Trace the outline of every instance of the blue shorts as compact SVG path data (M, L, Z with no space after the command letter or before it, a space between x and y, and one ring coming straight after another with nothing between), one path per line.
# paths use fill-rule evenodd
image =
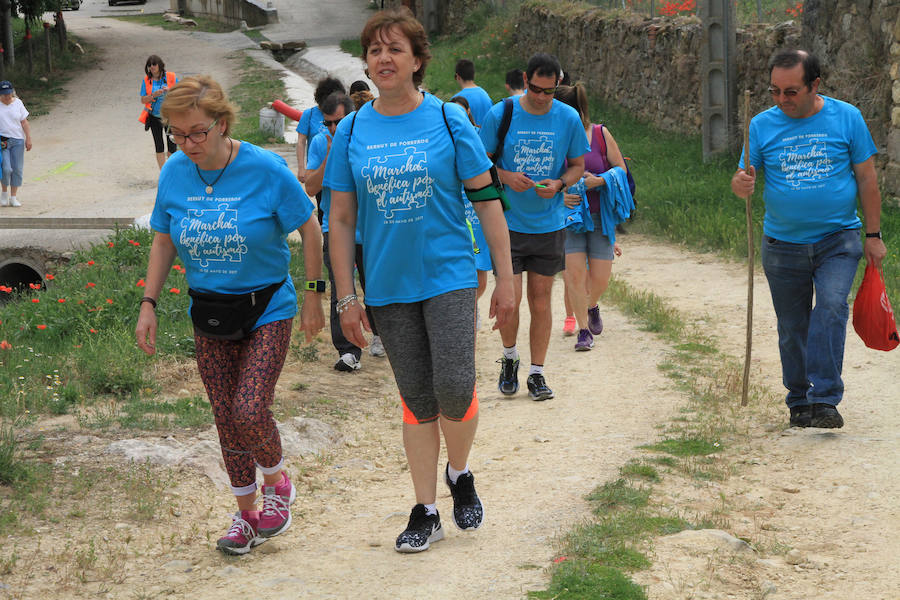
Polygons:
M565 250L566 254L581 253L587 254L588 258L603 260L614 260L614 248L608 237L602 233L600 213L594 213L592 217L594 225L594 231L589 232L575 233L568 229L566 231L566 239Z

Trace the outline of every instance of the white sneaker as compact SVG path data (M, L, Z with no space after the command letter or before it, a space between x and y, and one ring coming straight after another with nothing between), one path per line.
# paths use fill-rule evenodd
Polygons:
M334 369L343 372L352 372L361 368L361 363L352 353L344 353L334 365Z
M15 196L11 196L9 200L9 206L14 207L21 207L21 203L19 202Z
M9 206L9 193L7 192L0 192L0 206Z
M373 337L369 347L369 351L372 356L377 357L382 357L386 356L385 350L382 342L380 336L373 336Z

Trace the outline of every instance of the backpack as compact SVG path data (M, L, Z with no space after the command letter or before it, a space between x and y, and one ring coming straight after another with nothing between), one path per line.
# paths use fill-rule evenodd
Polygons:
M628 164L631 158L622 156L624 157L628 185L636 208L637 204L637 201L635 197L635 191L636 185L629 167ZM599 124L599 142L601 151L604 157L607 157L607 150L607 146L603 132L603 124ZM608 157L607 159L607 164L609 164Z

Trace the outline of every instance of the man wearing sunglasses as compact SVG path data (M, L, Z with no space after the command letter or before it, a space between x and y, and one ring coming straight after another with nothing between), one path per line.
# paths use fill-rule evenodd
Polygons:
M565 267L565 223L563 191L580 180L584 171L584 156L590 149L579 115L572 107L553 99L561 72L559 61L549 54L539 53L529 59L524 78L527 92L512 99L512 116L496 166L501 180L506 185L510 208L506 213L510 236L516 298L516 309L508 323L500 329L504 348L498 387L503 394L511 395L517 393L519 357L516 345L518 330L518 307L522 297L522 272L528 270L527 295L530 313L530 368L527 383L530 397L538 402L554 397L542 374L552 326L551 293L555 275ZM480 135L488 154L493 156L499 149L498 131L504 112L504 102L493 106L485 118Z
M321 106L324 133L316 136L311 140L307 162L307 173L305 187L307 194L312 197L321 192L319 206L322 213L323 253L323 261L328 272L331 292L330 326L332 341L339 357L333 369L343 372L352 372L361 369L361 349L351 342L343 335L336 303L334 276L331 268L329 246L329 218L331 190L322 186L329 151L334 134L340 121L355 108L351 98L339 91L331 94L325 98ZM370 348L370 353L374 356L384 357L385 353L373 317L368 314L374 336ZM361 285L365 290L365 274L363 268L361 239L357 230L356 249L356 265Z
M873 158L877 150L860 111L852 105L819 94L820 68L816 57L802 50L781 50L770 60L770 92L775 106L755 116L750 123L749 167L741 160L731 183L734 194L745 198L753 193L758 168L764 169L766 211L761 256L776 314L782 370L791 427L841 428L844 422L836 407L842 398L844 388L841 374L849 308L847 300L861 256L878 267L887 253L880 232L881 200ZM865 244L861 243L861 221L856 212L858 195L865 225Z

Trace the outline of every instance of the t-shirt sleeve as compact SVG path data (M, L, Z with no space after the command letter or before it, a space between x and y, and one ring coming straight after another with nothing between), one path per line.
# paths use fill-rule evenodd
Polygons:
M323 135L317 135L310 144L307 160L307 170L314 170L319 168L324 160L325 160L327 148L327 136Z
M275 169L278 182L277 193L275 200L274 212L283 233L287 234L303 225L311 216L315 207L294 174L284 165L278 165L273 167Z
M353 123L353 119L356 113L352 113L340 121L334 136L326 167L323 186L335 191L350 192L355 191L355 183L349 159L349 132Z
M313 115L313 107L311 107L306 110L302 112L296 131L300 134L309 137L310 133L310 125L311 119Z
M500 102L490 109L485 117L478 134L483 144L484 149L489 153L495 153L497 146L497 134L503 111L504 102Z
M485 151L484 146L478 134L459 105L448 103L445 107L446 115L454 138L456 149L456 166L459 179L468 179L489 170L492 164Z
M878 152L873 140L870 132L859 110L854 108L851 124L851 128L852 134L850 152L851 163L855 165L863 162Z
M170 186L171 177L170 176L171 171L170 164L165 164L160 172L156 197L150 220L150 227L155 231L165 234L170 234L170 226L165 199Z
M567 150L567 158L571 159L580 157L589 152L590 152L590 145L580 119L576 115L575 119L570 119L569 123L570 137L569 146Z

